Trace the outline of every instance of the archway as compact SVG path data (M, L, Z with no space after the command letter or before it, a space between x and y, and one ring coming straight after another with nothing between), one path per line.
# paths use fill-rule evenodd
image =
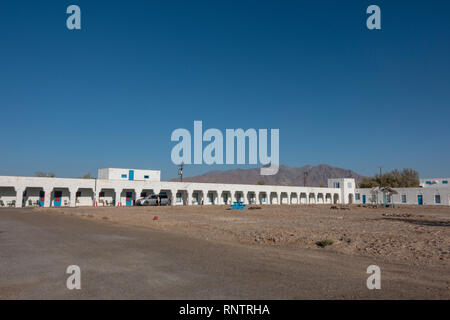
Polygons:
M334 204L338 204L339 202L339 195L338 194L334 194L333 197L333 202Z

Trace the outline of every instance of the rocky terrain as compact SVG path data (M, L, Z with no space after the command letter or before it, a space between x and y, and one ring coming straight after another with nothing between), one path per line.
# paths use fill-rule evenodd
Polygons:
M296 168L282 165L276 175L270 176L261 176L259 168L251 169L217 170L208 172L202 175L191 177L184 177L183 181L193 182L216 183L247 184L257 184L262 181L267 185L304 186L304 173L307 173L306 186L327 186L327 180L331 178L355 178L356 182L361 181L364 177L356 173L351 170L334 167L324 164L316 166L308 165ZM178 181L178 179L174 179L171 181Z

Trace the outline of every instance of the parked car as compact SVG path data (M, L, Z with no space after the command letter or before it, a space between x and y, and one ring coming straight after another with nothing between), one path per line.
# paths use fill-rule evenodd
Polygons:
M143 204L153 196L156 196L154 195L151 195L144 197L136 200L135 203L136 206L142 206L146 204Z
M158 205L158 199L161 206L165 205L169 205L171 204L171 200L166 193L161 193L157 195L153 194L148 196L147 197L136 200L136 205L147 206L154 206Z

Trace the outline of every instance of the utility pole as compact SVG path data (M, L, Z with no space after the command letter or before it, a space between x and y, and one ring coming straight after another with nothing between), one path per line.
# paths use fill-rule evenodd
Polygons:
M179 168L178 170L178 174L180 177L180 182L184 181L182 180L183 178L183 163L181 163Z
M378 167L380 171L380 189L382 186L382 166L378 166ZM377 192L377 206L378 204L378 190Z
M306 186L306 179L308 175L308 172L305 171L304 174L304 186Z
M382 185L382 166L378 166L378 167L380 171L380 188Z

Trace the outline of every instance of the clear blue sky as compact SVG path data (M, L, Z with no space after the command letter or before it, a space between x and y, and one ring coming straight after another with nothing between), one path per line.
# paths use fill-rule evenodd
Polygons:
M178 127L192 130L193 120L202 120L204 128L280 128L280 163L292 166L323 163L351 169L361 174L372 175L380 164L386 169L409 167L417 169L423 177L450 176L449 120L450 114L450 1L365 1L359 0L331 1L98 1L16 1L6 0L0 2L0 106L1 110L0 141L0 175L32 175L36 171L54 171L57 176L72 177L95 171L101 167L149 168L162 169L165 180L176 176L176 167L170 162L170 152L175 143L170 141L171 132ZM69 31L66 27L66 7L71 4L80 5L82 12L82 31ZM382 31L369 31L366 27L366 7L371 4L380 5L382 13ZM225 167L209 166L188 166L185 172L187 176Z

